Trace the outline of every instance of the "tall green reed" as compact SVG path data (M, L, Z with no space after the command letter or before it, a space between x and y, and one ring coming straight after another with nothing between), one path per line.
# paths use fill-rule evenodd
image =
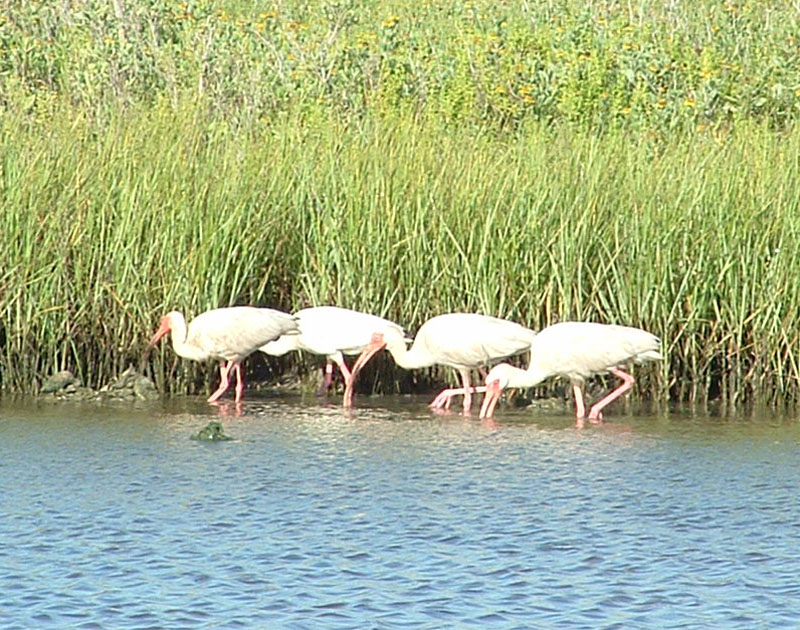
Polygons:
M663 337L666 360L660 367L643 371L639 391L654 398L795 401L798 393L796 260L800 233L797 193L798 135L744 122L726 133L677 133L668 139L613 131L604 134L533 123L514 136L471 127L455 128L438 118L399 114L354 121L329 115L324 109L299 111L265 124L243 126L215 116L203 103L186 101L122 110L101 127L66 104L48 124L32 124L29 117L6 118L0 126L2 229L7 241L0 254L0 373L5 391L32 391L41 377L64 366L76 370L89 384L100 385L130 363L138 365L146 342L162 313L178 307L190 316L219 305L258 304L291 310L327 302L388 316L414 330L428 317L452 310L477 311L510 318L535 328L568 318L639 325ZM184 365L171 379L172 352L163 349L149 362L161 387L194 392L208 381L208 368ZM396 371L380 379L383 389L397 387Z

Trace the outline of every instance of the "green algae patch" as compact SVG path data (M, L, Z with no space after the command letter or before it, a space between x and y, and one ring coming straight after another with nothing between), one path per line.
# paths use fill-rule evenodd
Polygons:
M232 440L232 438L225 434L223 428L222 424L216 421L212 421L197 433L192 435L190 439L201 441L211 442Z

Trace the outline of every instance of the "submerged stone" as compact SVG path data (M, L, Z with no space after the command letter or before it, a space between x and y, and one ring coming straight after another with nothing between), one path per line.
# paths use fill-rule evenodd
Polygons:
M216 421L211 421L201 430L196 434L192 435L191 439L203 441L218 441L231 440L232 438L224 434L222 424Z
M81 385L80 380L75 377L69 370L62 370L46 378L39 392L43 394L60 392L60 391L71 387L74 390Z
M40 395L46 398L51 398L57 400L91 400L97 398L97 392L88 387L83 386L80 380L68 370L62 370L50 376L44 381L40 390Z
M129 400L130 399L151 400L160 397L152 381L140 373L131 366L124 371L116 380L103 387L100 391L104 398Z
M153 382L143 375L141 375L134 381L133 388L133 392L136 397L143 400L152 400L160 397L160 396Z
M152 381L130 366L116 379L99 390L94 390L89 387L84 386L78 378L68 370L59 371L45 379L40 390L40 394L60 400L152 400L160 397Z

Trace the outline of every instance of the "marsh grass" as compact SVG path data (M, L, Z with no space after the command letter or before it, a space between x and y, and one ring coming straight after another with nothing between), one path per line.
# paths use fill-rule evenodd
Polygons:
M454 128L438 119L399 114L352 123L333 116L293 114L265 126L241 126L217 117L202 104L186 101L177 110L171 103L123 110L102 126L65 105L47 125L32 124L27 116L6 117L0 125L2 228L5 243L0 253L0 372L4 391L32 391L40 378L60 368L74 369L87 383L98 386L130 364L139 365L146 342L164 311L179 308L190 316L220 305L257 304L292 310L315 304L337 304L387 316L414 330L428 317L455 309L505 316L535 328L570 318L641 326L663 337L667 362L640 372L639 393L658 400L792 401L798 396L798 252L800 221L797 192L800 142L792 129L779 135L762 124L743 122L727 132L683 133L655 141L650 135L610 131L604 134L533 123L515 136L472 127ZM208 384L208 367L184 365L169 379L175 357L164 348L149 362L161 387L194 392ZM374 380L385 390L408 386L409 380L387 376L386 367Z
M69 367L91 386L101 385L130 364L141 364L144 346L163 311L179 308L190 316L224 304L260 304L291 310L314 304L337 304L388 316L413 330L431 315L459 309L505 316L537 328L561 320L582 319L638 325L662 336L667 362L640 372L638 392L655 400L798 401L798 192L800 88L795 6L777 2L542 2L295 2L78 0L74 2L10 2L0 17L0 323L0 380L3 391L34 391L43 375ZM170 350L161 349L147 363L162 390L195 391L208 386L210 368L175 362ZM426 377L402 375L379 361L366 381L383 390L420 386Z

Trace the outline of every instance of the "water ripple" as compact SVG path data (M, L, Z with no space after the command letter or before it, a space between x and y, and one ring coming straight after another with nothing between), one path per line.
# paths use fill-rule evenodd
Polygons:
M352 412L308 402L267 399L246 404L243 415L221 418L234 441L207 445L187 439L218 411L199 400L123 410L54 408L5 408L0 427L0 468L12 482L4 490L0 553L0 612L5 628L340 628L698 628L799 627L800 524L796 515L800 434L797 423L729 423L629 417L579 431L567 416L540 417L511 413L509 421L490 428L478 420L428 414L424 404L404 399L393 406L367 398Z

